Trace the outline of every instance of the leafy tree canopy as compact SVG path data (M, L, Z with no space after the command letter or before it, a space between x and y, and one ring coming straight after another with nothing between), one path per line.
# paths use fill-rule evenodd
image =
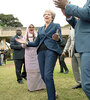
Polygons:
M16 18L11 14L6 15L4 14L0 14L0 26L1 26L5 27L3 26L11 27L22 27L23 26L21 22L19 22L18 18Z

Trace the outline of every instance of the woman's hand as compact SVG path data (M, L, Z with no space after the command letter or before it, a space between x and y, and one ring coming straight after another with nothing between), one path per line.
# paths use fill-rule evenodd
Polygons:
M55 41L59 41L60 40L59 35L59 29L57 29L57 31L54 35L53 33L52 39L57 40Z
M28 43L26 40L19 36L18 35L19 39L15 38L16 41L23 44L27 45Z

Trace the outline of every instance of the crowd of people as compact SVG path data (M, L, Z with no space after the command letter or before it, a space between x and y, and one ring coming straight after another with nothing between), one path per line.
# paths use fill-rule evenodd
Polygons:
M11 38L10 41L10 46L12 50L13 48L13 57L15 65L15 69L16 73L17 81L20 84L24 84L23 79L27 80L27 84L28 90L29 92L39 90L45 89L47 90L48 100L56 100L57 95L57 91L56 91L53 77L53 73L57 59L57 57L59 57L60 69L60 73L68 74L69 70L64 60L70 47L71 51L71 58L72 68L75 80L77 83L77 85L71 88L74 89L82 88L89 100L90 100L90 52L89 41L90 41L89 37L90 29L89 30L90 22L90 0L88 0L83 8L81 8L77 6L72 4L66 0L54 0L55 6L61 9L61 10L67 21L71 26L71 30L73 30L68 37L67 43L63 37L62 39L60 24L56 23L54 23L55 15L54 11L49 10L45 10L43 16L45 23L45 25L40 27L37 34L34 30L34 26L35 25L31 24L27 27L26 32L24 36L22 36L22 32L21 28L17 28L16 31L16 35ZM1 63L1 55L4 54L3 51L0 51L0 65ZM23 67L23 72L22 70Z
M6 50L2 47L0 51L0 66L4 65L5 63L6 65L7 55L7 50Z

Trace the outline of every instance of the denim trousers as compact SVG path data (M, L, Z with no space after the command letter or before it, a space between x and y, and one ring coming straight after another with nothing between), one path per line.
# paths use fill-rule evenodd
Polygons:
M56 52L49 50L42 50L44 51L39 51L38 56L39 65L40 69L41 76L43 80L45 83L47 91L48 99L49 100L56 100L55 93L55 87L53 77L53 73L54 69L57 59L58 54Z
M85 93L89 99L90 100L90 53L82 53L81 56L81 78L82 88Z

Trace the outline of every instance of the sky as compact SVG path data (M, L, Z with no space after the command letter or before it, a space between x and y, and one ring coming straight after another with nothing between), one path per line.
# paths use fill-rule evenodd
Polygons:
M62 26L63 26L67 24L66 20L61 11L59 8L56 8L53 2L53 0L1 0L0 3L0 13L7 14L13 14L15 18L16 17L17 17L21 23L22 23L24 27L26 27L30 24L32 24L30 23L34 24L35 27L39 27L44 25L45 24L43 16L45 10L48 9L49 9L55 12L56 14L55 20L54 21L55 23L59 23L61 27ZM85 4L86 0L70 0L72 4L73 4L77 5L81 7Z

